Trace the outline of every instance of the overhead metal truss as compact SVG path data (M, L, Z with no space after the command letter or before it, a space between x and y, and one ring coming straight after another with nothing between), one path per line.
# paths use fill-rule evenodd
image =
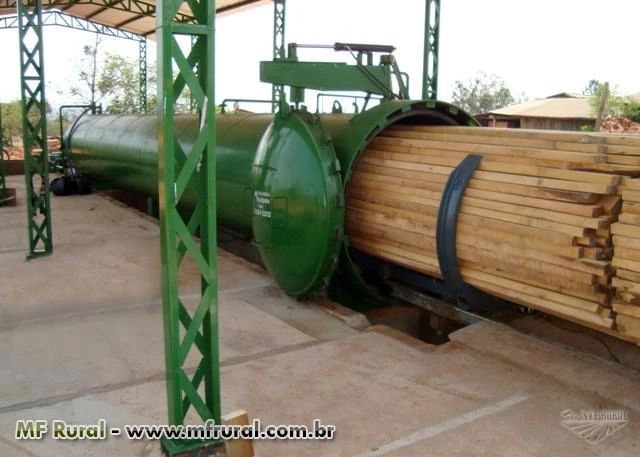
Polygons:
M121 38L139 42L139 111L146 114L147 100L147 39L143 36L106 25L100 24L87 19L80 18L58 11L53 10L42 12L42 26L60 26L76 30L91 32L117 38ZM11 16L0 17L0 29L5 29L18 28L18 15Z
M273 60L285 59L286 57L285 28L286 20L286 0L274 0L273 33ZM283 85L272 85L272 112L275 112L281 97L285 95Z
M145 17L155 17L156 13L156 5L150 2L146 2L142 0L22 0L28 8L33 8L38 1L41 5L41 9L57 9L63 11L77 5L92 5L104 7L94 13L94 16L108 9L112 9L134 14L132 21ZM178 22L194 22L194 17L183 12L176 12L175 19ZM16 0L0 0L0 9L16 8ZM127 23L123 23L115 25L116 29L123 26ZM148 35L156 31L150 31L144 35Z
M425 24L424 47L423 70L423 78L422 99L429 99L436 100L438 95L438 75L439 53L440 15L440 8L441 0L425 0Z
M127 39L135 41L143 41L146 39L139 35L119 29L80 18L58 11L44 11L42 14L42 26L60 26L78 30L91 32L113 37ZM0 29L5 29L18 28L18 15L13 16L8 16L0 17Z
M27 8L26 1L18 3L18 12L21 88L24 154L29 246L27 258L31 258L51 254L53 249L52 238L48 166L44 66L42 30L42 17L41 0L35 0L31 9Z
M185 0L159 0L157 21L158 63L158 124L159 194L165 347L169 422L176 425L182 425L191 406L203 421L213 419L219 424L221 419L217 284L216 217L216 191L214 73L215 51L215 4L209 0L191 0L187 2L194 15L195 24L182 24L177 13ZM188 87L198 108L200 132L188 151L177 140L174 127L175 105L179 96ZM197 266L201 280L201 298L195 306L186 306L181 297L178 276L179 268L188 260ZM167 454L173 455L214 443L178 441L162 441ZM198 195L198 203L192 213L178 212L181 198L188 187ZM195 36L195 42L188 44L189 52L184 53L177 41L178 35ZM185 362L190 354L199 360L195 373L190 377L185 368ZM174 76L173 67L178 68L178 74ZM200 245L195 240L196 233L200 239Z

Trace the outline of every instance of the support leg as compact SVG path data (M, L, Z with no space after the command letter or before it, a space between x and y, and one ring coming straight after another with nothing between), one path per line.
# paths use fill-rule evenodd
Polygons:
M6 183L4 161L4 133L2 121L2 117L1 104L0 105L0 198L4 193L4 189L6 189Z
M23 139L25 170L29 249L27 259L51 254L53 249L52 236L48 166L44 64L42 30L42 0L17 0L19 27L20 63L23 130Z
M159 194L165 348L169 423L182 426L191 407L203 421L212 420L219 424L221 419L217 284L216 229L216 190L214 73L215 51L214 31L215 3L207 0L191 0L187 2L194 15L195 24L177 23L176 16L184 1L159 0L157 4L158 76L158 126ZM184 150L176 138L174 126L174 107L179 96L186 87L193 94L200 117L200 132L188 151ZM201 278L201 297L194 307L186 307L181 298L178 276L179 269L187 255L197 267ZM168 440L161 443L170 456L211 444L205 440ZM196 207L185 219L178 211L182 195L188 186L200 195ZM188 53L184 54L177 42L177 35L196 35L195 42ZM191 377L184 368L187 357L195 354L199 361L196 371ZM174 78L173 65L178 68L178 74ZM200 245L196 243L195 234L200 236ZM204 398L198 389L203 386Z

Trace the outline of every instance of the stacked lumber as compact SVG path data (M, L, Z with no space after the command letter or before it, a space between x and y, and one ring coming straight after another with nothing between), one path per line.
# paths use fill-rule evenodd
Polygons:
M612 225L614 253L612 264L616 269L616 275L611 282L616 291L613 303L613 309L616 314L617 329L619 333L640 340L640 179L626 179L622 188L623 205L619 218L619 222Z
M353 246L367 253L430 276L441 277L436 251L435 231L442 192L451 172L469 153L480 154L483 159L465 191L457 227L457 250L458 262L464 281L490 294L618 336L612 302L615 295L611 224L616 222L622 205L618 190L624 176L640 176L640 140L617 135L461 127L407 126L396 125L387 129L374 139L360 157L349 184L347 198L347 231ZM618 156L633 158L621 164ZM640 247L640 228L636 228L638 240ZM622 338L633 339L627 331ZM635 280L640 285L639 269ZM614 161L609 162L610 150Z

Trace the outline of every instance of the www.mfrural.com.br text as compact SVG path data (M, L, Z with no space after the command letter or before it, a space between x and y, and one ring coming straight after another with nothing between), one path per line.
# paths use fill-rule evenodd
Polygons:
M259 440L330 440L334 438L336 430L335 426L322 424L321 420L315 419L310 427L306 425L263 425L260 419L255 419L248 425L220 425L211 420L202 425L136 425L108 426L106 420L102 419L93 424L69 424L63 420L26 419L16 421L15 438L19 440L35 440L50 437L56 440L104 440L110 437L123 437L133 440L158 440L162 439L177 440L232 440L236 439Z

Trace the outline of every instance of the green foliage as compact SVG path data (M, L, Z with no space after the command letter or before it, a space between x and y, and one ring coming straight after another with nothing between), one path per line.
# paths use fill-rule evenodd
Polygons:
M629 97L629 101L625 105L623 109L623 116L635 122L640 122L640 102L634 99L630 98Z
M14 100L9 102L1 104L2 125L3 135L7 140L9 145L13 145L13 138L21 137L23 128L22 120L21 101L19 100ZM38 112L35 106L33 106L29 114L29 118L34 125L38 118ZM46 102L45 108L46 114L52 113L51 106Z
M106 102L105 111L111 114L117 114L134 113L139 111L139 73L137 67L137 63L115 54L107 54L104 66L98 78L98 88L101 93L107 94L108 98Z
M453 103L472 114L478 114L488 112L514 104L515 100L511 92L503 81L494 75L488 75L482 71L478 75L465 83L459 80L455 81L455 88L452 94Z
M21 100L15 100L7 103L2 103L1 109L2 113L2 121L3 133L6 138L10 139L14 137L18 137L22 135Z
M584 132L592 132L594 131L594 127L590 125L583 125L579 127L579 131Z
M583 90L583 95L594 96L596 95L601 88L602 85L599 80L595 79L593 79L588 82L587 86Z
M83 49L83 55L78 65L78 79L76 85L71 86L70 92L83 104L104 104L105 112L116 114L133 113L138 111L139 103L139 74L136 62L116 54L107 53L103 59L99 48L104 39L97 35L94 43L90 45L85 45Z
M640 123L640 102L629 96L624 96L620 95L616 87L610 87L609 95L605 106L604 117L613 116L621 116ZM596 116L599 110L602 96L604 89L604 83L594 79L590 81L587 87L583 92L586 95L593 95L591 102L592 115Z

